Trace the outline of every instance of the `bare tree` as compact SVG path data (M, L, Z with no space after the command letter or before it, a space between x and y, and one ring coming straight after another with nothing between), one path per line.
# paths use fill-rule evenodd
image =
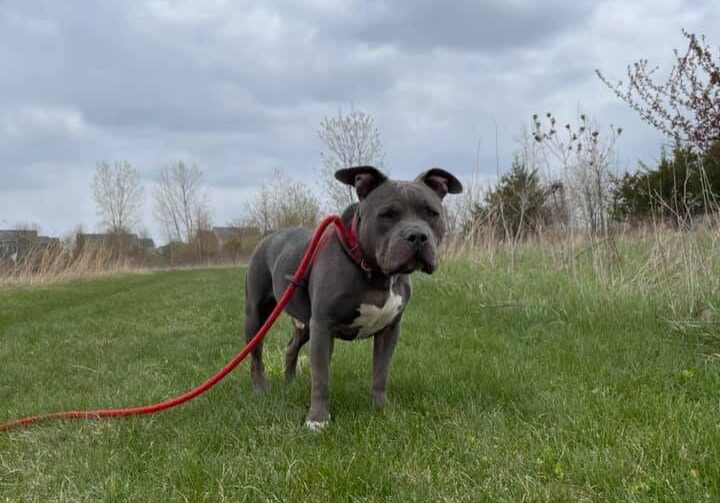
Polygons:
M557 180L552 185L552 212L555 216L555 224L570 237L557 249L563 261L575 275L578 255L574 238L576 231L584 231L589 252L596 270L603 271L617 263L618 255L609 217L612 207L612 183L616 159L616 142L623 130L610 125L608 134L602 133L587 114L580 114L577 126L567 123L562 127L550 112L542 119L537 114L533 116L533 135L549 173Z
M318 134L324 145L324 149L321 153L323 165L320 170L321 178L321 189L328 199L333 211L340 212L355 200L355 194L351 187L338 183L334 178L335 171L344 168L362 165L372 165L379 168L383 166L384 152L379 131L374 119L371 115L351 107L350 113L344 116L341 109L336 117L324 117L321 122Z
M103 161L97 165L92 184L94 198L97 206L97 212L102 220L102 226L111 233L123 233L130 232L139 222L139 212L141 208L144 194L143 188L140 184L139 173L125 160L111 165Z
M276 169L269 184L264 184L254 200L246 206L246 223L256 227L264 234L281 228L296 227L315 227L320 211L318 200L306 184L291 179L280 170Z
M714 59L712 50L705 42L704 36L698 37L694 34L683 30L683 34L688 41L688 48L684 53L674 50L676 62L665 81L656 81L657 67L650 67L647 59L642 59L627 67L627 82L614 84L598 69L596 73L603 83L638 113L642 119L664 134L674 139L689 143L701 151L707 152L713 144L720 142L720 59Z
M253 201L246 204L245 215L242 219L239 219L232 224L236 226L249 225L258 228L263 236L274 230L272 191L267 185L263 185Z
M166 166L161 169L159 182L155 192L155 214L161 224L165 229L169 240L187 243L195 237L198 231L205 230L210 227L210 212L207 194L202 181L202 172L196 165L188 166L183 161L179 161L171 166Z
M533 117L534 130L533 134L548 167L551 172L558 167L561 171L563 191L568 200L561 203L567 210L571 228L576 223L594 233L608 234L608 221L611 205L611 186L613 170L616 160L615 144L623 129L610 125L609 135L601 135L599 130L587 114L579 114L579 124L575 127L568 123L561 128L552 113L547 113L544 122L536 113Z

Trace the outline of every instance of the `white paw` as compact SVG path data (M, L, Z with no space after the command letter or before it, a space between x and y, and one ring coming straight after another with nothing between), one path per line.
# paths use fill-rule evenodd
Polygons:
M309 431L314 432L318 432L323 430L329 423L329 421L311 421L309 420L305 422L305 426Z

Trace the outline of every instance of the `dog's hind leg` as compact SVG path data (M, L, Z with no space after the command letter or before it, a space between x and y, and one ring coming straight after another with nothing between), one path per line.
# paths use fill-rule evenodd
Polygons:
M296 373L296 369L299 351L304 344L309 340L309 329L307 325L295 319L291 319L294 327L294 332L287 346L285 357L285 381L288 382L292 381L295 377Z
M246 342L249 342L257 332L276 305L274 299L272 300L266 300L256 305L246 305L246 315L245 324ZM264 372L263 357L263 342L261 341L251 352L250 372L254 391L260 393L265 391L267 387Z
M248 343L255 335L277 304L272 294L272 284L270 275L255 263L251 263L246 280L245 291L245 338ZM265 391L267 387L262 356L263 352L263 345L262 340L251 352L250 372L254 391L260 393Z

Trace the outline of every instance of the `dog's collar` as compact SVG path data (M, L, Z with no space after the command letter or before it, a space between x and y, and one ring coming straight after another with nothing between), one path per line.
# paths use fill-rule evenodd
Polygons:
M374 279L373 268L365 259L362 253L358 240L358 231L359 219L356 211L348 225L342 219L338 219L332 227L326 231L319 243L311 259L311 263L314 263L321 249L325 247L331 238L333 231L337 236L342 249L346 254L365 274L369 280ZM297 286L303 288L307 288L307 277L310 270L309 268L304 277L301 281L296 281L292 275L286 275L286 279Z
M373 275L373 268L364 257L358 239L358 232L359 218L356 210L351 220L349 227L343 223L342 227L336 227L340 243L343 249L346 253L366 275L370 280Z

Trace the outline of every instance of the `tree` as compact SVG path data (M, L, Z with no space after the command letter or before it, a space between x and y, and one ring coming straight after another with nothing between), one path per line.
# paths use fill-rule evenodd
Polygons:
M536 233L550 223L552 213L549 203L550 197L555 187L542 185L537 168L530 168L518 157L514 157L510 171L503 175L496 186L488 192L482 204L477 204L473 212L473 220L488 222L495 230L495 234L501 239L505 239L514 244L521 240L529 234Z
M254 200L246 206L247 224L258 228L264 234L283 228L294 227L315 227L320 213L319 202L307 185L291 179L280 170L276 169L269 184L264 184Z
M111 165L103 161L97 165L92 184L93 193L97 208L97 212L102 220L102 226L109 232L114 234L130 232L139 222L139 212L141 208L144 194L138 172L125 160Z
M717 210L716 194L720 193L720 159L711 153L702 155L689 146L677 141L669 155L663 150L657 167L653 168L641 163L639 172L626 174L614 182L614 190L613 219L624 221L637 222L654 216L667 218L679 225L692 225L692 217ZM720 144L715 148L720 150Z
M359 110L351 108L350 114L344 115L339 109L337 117L324 117L321 122L318 134L323 143L325 148L321 153L323 165L320 171L321 177L321 188L329 200L333 211L340 212L355 201L356 197L353 189L336 181L333 175L337 170L353 166L370 165L381 168L384 160L384 152L378 128L372 116Z
M694 34L683 30L683 34L689 43L685 53L674 50L676 61L665 81L656 80L657 67L650 67L647 59L642 59L627 67L628 82L614 84L598 69L596 73L602 82L639 114L641 118L659 131L675 140L689 143L702 152L708 152L713 144L720 142L720 58L715 59L711 49L705 42L704 36L698 37Z
M209 206L206 193L202 180L202 172L196 165L188 166L182 161L178 161L175 165L163 167L160 172L160 179L155 192L155 214L161 224L165 229L169 240L189 243L196 235L198 231L209 229L211 222Z

